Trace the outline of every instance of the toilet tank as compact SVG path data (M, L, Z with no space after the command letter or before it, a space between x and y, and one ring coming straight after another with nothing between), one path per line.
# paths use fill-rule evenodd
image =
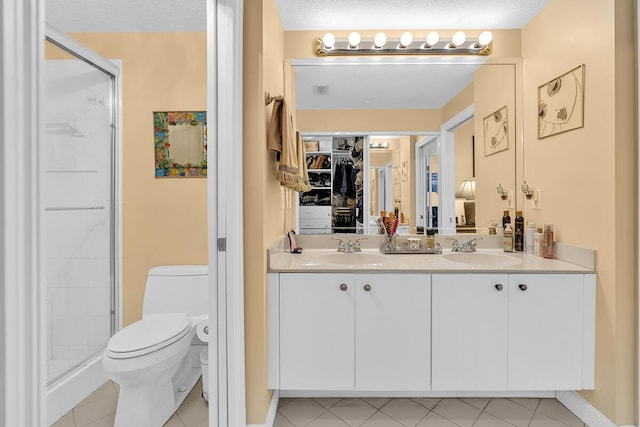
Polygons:
M148 314L161 313L185 313L191 316L208 315L208 265L172 265L154 267L149 270L144 296L143 309L143 317Z

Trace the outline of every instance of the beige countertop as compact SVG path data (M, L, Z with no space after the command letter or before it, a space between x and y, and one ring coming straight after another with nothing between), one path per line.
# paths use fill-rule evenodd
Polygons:
M450 243L447 248L445 239L441 237L437 240L443 244L443 254L382 254L377 248L381 241L378 236L372 236L362 242L363 250L359 254L338 253L335 248L337 244L328 237L314 236L298 236L298 245L305 248L301 254L291 254L288 249L288 239L278 240L268 251L268 272L410 272L443 273L497 272L512 273L594 273L595 251L558 244L557 253L564 258L572 261L557 259L546 259L522 252L506 253L497 247L502 240L493 236L485 236L478 246L477 254L489 254L485 258L495 257L501 265L487 263L484 259L481 263L455 261L451 259ZM363 236L352 235L350 236L332 236L348 240ZM471 237L459 237L459 241L464 241Z

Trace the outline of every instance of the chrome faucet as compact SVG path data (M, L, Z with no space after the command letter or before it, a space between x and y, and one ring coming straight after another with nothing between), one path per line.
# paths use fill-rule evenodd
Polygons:
M346 245L342 239L332 237L333 240L338 240L338 244L337 251L338 252L350 253L361 252L360 240L364 240L367 238L365 237L353 240L348 240Z
M473 238L468 241L464 243L460 243L457 239L453 238L446 238L453 241L452 246L452 252L476 252L476 246L478 240L482 240L482 237L476 237L478 238Z

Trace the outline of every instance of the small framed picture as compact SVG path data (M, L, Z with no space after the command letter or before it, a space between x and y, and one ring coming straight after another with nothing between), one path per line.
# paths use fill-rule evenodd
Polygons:
M582 64L538 87L538 139L544 138L583 127L584 123L584 65Z
M483 120L483 131L484 137L485 157L504 150L508 150L509 144L508 113L506 105L485 117Z
M404 182L408 180L408 161L403 161L402 164L401 173L403 183Z

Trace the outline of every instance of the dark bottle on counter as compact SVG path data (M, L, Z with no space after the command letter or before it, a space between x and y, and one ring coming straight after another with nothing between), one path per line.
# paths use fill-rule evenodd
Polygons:
M521 211L516 211L515 225L514 236L514 251L524 251L524 219Z
M504 210L503 213L502 222L503 234L506 227L506 225L511 223L511 219L509 215L509 211L508 210Z

